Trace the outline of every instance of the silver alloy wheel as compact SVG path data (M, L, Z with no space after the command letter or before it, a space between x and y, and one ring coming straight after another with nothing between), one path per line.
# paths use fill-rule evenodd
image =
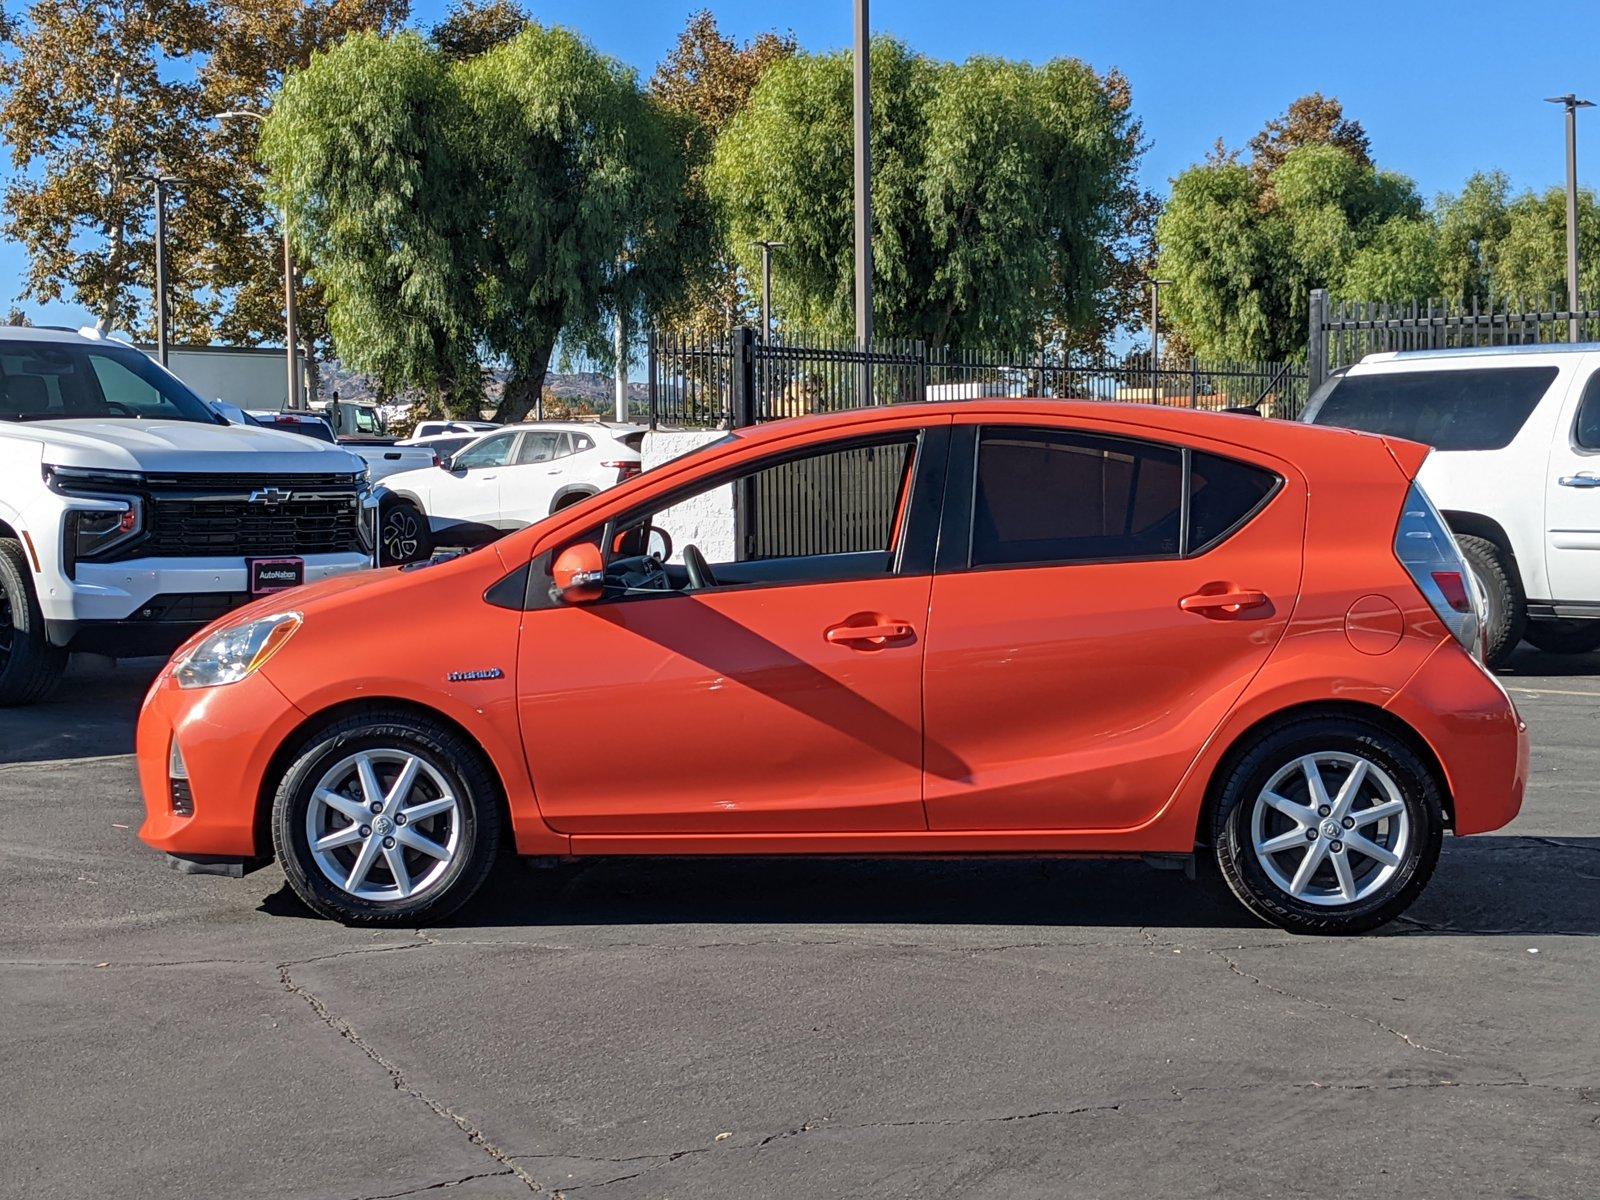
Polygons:
M419 524L414 511L409 505L397 504L389 510L384 519L382 529L382 539L385 551L392 563L408 561L415 556L419 548Z
M306 814L306 837L313 859L326 878L348 894L370 901L408 900L435 885L447 872L460 849L461 817L459 803L441 772L405 749L365 750L344 758L325 772L315 787Z
M1326 907L1348 905L1367 899L1385 887L1403 865L1410 846L1411 826L1408 810L1393 778L1378 763L1354 753L1326 751L1300 756L1275 773L1257 797L1251 817L1251 838L1257 862L1273 883L1295 900Z

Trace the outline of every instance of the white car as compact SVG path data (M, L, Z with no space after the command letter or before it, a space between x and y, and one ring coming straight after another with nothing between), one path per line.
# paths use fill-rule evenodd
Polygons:
M315 412L296 410L243 410L243 422L234 415L241 411L228 405L213 403L211 407L227 419L261 426L337 444L360 457L368 466L370 482L375 483L396 473L436 465L442 454L436 449L378 438L336 438L324 415Z
M502 427L468 444L438 468L410 471L388 477L380 489L380 554L385 563L404 562L429 557L435 544L460 545L480 544L526 526L640 473L640 449L645 430L638 426L573 422L542 422Z
M194 631L257 596L372 565L376 504L363 460L339 446L270 429L230 424L174 375L127 343L83 334L26 327L0 327L0 705L29 703L42 697L61 673L69 650L84 650L119 657L169 652Z
M502 427L494 422L451 419L427 419L417 423L410 437L404 440L399 444L415 444L424 439L440 435L453 434L477 435L481 433L494 431Z
M1373 354L1328 380L1309 401L1303 420L1407 438L1435 447L1417 477L1456 535L1487 606L1486 658L1502 664L1521 639L1552 653L1581 653L1600 648L1600 345L1543 345Z

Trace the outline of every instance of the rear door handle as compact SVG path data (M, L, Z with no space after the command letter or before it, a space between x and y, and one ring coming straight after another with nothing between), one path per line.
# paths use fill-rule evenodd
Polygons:
M1233 589L1219 592L1200 592L1183 597L1179 602L1180 609L1205 614L1212 612L1234 613L1266 604L1268 599L1264 592L1252 589Z
M1583 489L1600 488L1600 476L1589 474L1579 474L1575 475L1559 477L1558 481L1561 486Z
M825 639L834 644L866 643L880 646L890 641L903 639L912 635L914 631L908 623L890 619L874 624L857 625L841 624L831 627L825 631Z

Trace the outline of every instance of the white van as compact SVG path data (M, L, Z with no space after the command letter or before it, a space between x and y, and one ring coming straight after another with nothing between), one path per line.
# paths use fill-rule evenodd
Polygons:
M1418 478L1452 527L1487 603L1487 658L1502 664L1522 639L1550 653L1582 653L1600 648L1600 343L1375 353L1328 379L1309 400L1304 421L1402 437L1434 447Z

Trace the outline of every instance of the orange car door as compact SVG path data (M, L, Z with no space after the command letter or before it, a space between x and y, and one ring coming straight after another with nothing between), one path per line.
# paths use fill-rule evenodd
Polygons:
M1157 815L1212 732L1281 636L1299 591L1305 492L1288 467L1227 457L1212 451L1037 425L956 426L928 633L925 709L929 769L924 792L931 829L1115 831L1139 826Z
M587 605L555 604L527 614L519 652L519 706L528 763L544 820L566 833L790 833L925 829L921 797L923 651L947 429L902 436L894 446L857 448L755 471L706 495L745 493L764 507L739 516L741 545L732 554L705 552L718 586L650 595L624 595ZM703 497L677 502L666 517L648 514L680 540L668 574L680 586L683 532L704 540L717 522ZM837 514L826 507L846 490L823 486L840 471L863 470L884 480L866 510ZM625 514L604 526L610 541L637 518ZM693 516L673 530L672 512Z

